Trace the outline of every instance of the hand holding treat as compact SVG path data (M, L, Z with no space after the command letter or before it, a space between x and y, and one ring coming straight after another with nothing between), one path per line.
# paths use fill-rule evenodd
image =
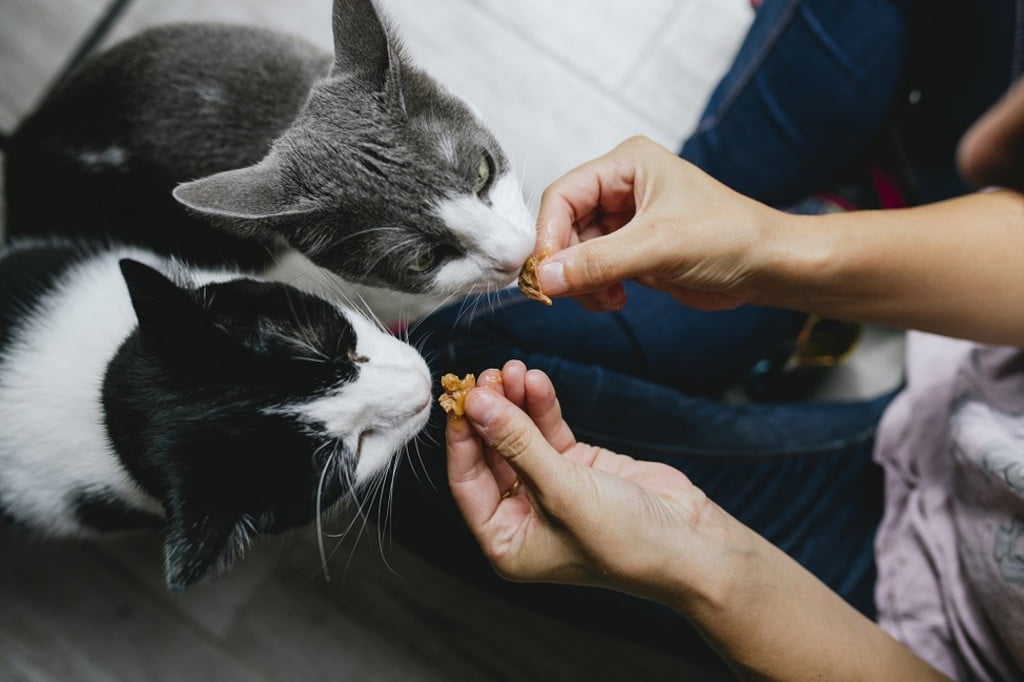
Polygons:
M712 503L678 470L663 464L641 461L577 441L562 415L554 389L546 373L528 369L521 361L509 361L501 371L490 369L481 374L479 387L468 392L464 419L449 419L447 431L448 473L453 495L469 527L499 574L515 580L563 582L609 587L651 598L664 598L666 566L679 564L677 571L667 571L667 575L710 580L720 572L722 556L737 543L744 549L750 541L747 533Z
M668 293L690 307L712 310L732 308L751 301L755 293L760 296L758 273L766 242L780 212L734 192L668 150L646 138L629 139L605 155L576 168L554 182L544 193L539 213L536 254L551 254L538 263L537 283L546 296L571 296L593 310L618 310L625 304L624 280L631 280Z

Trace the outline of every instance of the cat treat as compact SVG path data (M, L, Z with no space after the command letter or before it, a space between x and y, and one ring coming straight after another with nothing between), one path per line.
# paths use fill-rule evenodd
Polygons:
M531 254L524 264L520 273L518 281L519 290L528 298L545 304L551 307L552 303L551 298L544 294L540 287L537 271L538 266L541 260L547 256L545 252L540 259Z
M476 379L473 373L466 374L461 380L457 375L449 373L441 377L441 384L445 392L439 397L438 401L446 413L451 413L458 418L465 414L464 404L467 393L476 386Z

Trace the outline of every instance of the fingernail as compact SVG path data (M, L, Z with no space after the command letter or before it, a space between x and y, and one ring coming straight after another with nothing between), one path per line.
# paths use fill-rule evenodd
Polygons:
M566 280L564 263L557 261L546 261L541 263L538 269L538 278L541 290L546 294L551 295L558 295L567 292L569 288Z
M465 406L466 415L480 426L486 427L497 415L502 407L502 401L496 394L487 389L475 389L467 395Z

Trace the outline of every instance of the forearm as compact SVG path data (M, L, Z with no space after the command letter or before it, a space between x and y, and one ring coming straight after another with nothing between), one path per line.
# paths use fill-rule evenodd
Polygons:
M673 606L700 629L709 643L725 658L744 680L949 680L854 609L786 554L758 536L753 551L734 556L733 564L717 573L724 579L695 596L692 586L679 588Z
M928 206L892 211L867 211L819 216L776 215L778 222L769 229L768 245L758 278L755 302L783 306L831 317L898 326L993 343L1024 345L1024 267L1019 262L1024 249L1024 196L1010 192L991 192L972 195Z

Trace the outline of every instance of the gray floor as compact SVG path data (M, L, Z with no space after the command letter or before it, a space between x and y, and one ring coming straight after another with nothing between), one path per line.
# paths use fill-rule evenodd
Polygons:
M614 680L715 679L652 651L574 630L458 584L395 547L377 544L377 530L368 529L361 543L344 543L328 563L333 580L324 580L312 532L300 532L261 545L222 581L179 596L162 587L158 547L154 538L129 538L83 545L28 540L8 531L0 533L0 680ZM641 133L675 148L693 124L711 85L722 71L751 17L747 0L517 0L383 0L419 64L473 103L490 122L517 164L532 205L548 182L573 166L603 152L629 135ZM100 0L0 0L0 130L9 131L43 92L105 3ZM330 0L137 0L114 32L115 39L156 23L184 19L242 20L298 33L328 48ZM825 394L871 393L898 380L899 335L872 329L871 343L824 390Z

